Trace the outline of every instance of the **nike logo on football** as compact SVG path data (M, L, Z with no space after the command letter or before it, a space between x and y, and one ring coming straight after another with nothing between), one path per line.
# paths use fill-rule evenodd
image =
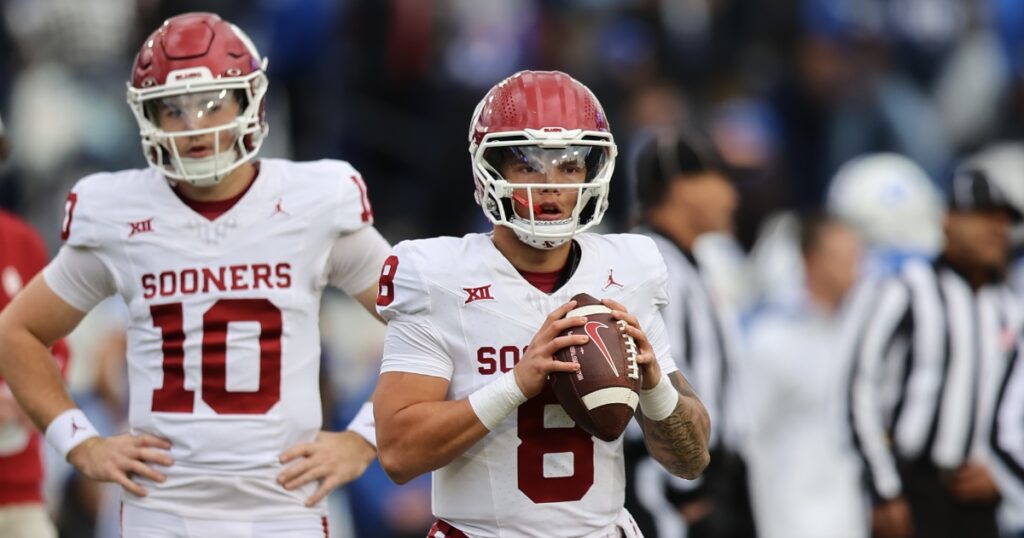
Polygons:
M590 321L585 324L584 329L587 334L590 338L597 346L616 377L620 376L613 361L609 351L598 330L601 328L608 328L608 326L598 322Z

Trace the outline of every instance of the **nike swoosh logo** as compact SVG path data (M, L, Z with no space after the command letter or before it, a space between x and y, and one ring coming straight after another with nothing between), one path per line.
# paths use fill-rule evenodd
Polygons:
M598 331L601 328L607 328L607 326L599 322L590 321L583 327L586 333L597 346L617 378L619 375L617 369L610 355L610 353Z

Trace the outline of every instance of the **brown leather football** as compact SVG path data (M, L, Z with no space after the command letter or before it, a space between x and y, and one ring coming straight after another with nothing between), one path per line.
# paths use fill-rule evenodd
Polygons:
M561 335L586 334L591 338L585 345L565 347L556 354L556 360L580 363L580 371L576 373L557 373L550 376L549 380L559 402L572 420L585 431L604 441L613 441L621 435L634 415L641 385L641 373L636 360L637 352L635 341L621 330L625 323L614 319L609 308L588 294L579 294L572 298L578 303L565 317L586 316L586 325L567 330Z

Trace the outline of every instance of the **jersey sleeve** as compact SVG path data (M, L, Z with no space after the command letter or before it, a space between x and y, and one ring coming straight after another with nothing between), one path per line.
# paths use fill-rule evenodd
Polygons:
M672 356L672 351L669 342L668 332L665 325L660 309L651 319L650 323L644 329L650 343L657 359L662 373L666 375L678 370L678 368Z
M373 224L373 212L370 204L367 187L360 173L348 163L341 161L322 161L331 165L330 175L338 179L337 206L334 211L334 217L333 222L339 234L348 234Z
M379 286L378 303L378 312L388 323L385 339L381 372L407 372L450 379L454 371L454 363L445 348L431 316L428 286L418 268L418 252L407 243L400 243L382 267Z
M85 248L98 248L101 244L100 236L102 211L100 205L105 197L97 191L97 184L102 181L99 173L82 179L73 187L65 202L63 219L61 229L61 238L66 245Z
M100 302L117 291L113 275L94 249L65 245L43 271L44 279L49 287L63 300L75 308L83 312L88 312Z
M440 339L430 323L423 321L418 323L407 319L389 322L385 336L381 373L394 372L404 372L430 376L451 380L454 372L454 363L442 346Z
M640 236L651 253L644 256L654 265L652 285L651 304L654 314L643 328L654 351L660 367L664 374L668 374L678 370L673 355L670 336L666 327L665 316L670 304L669 293L669 281L667 267L661 254L653 240L647 237Z
M343 290L352 297L377 283L383 265L391 251L390 245L373 226L367 226L355 232L340 236L333 243L328 259L328 276L330 284Z
M410 242L402 242L395 246L393 253L386 259L381 268L379 279L379 292L377 304L378 313L388 322L403 319L412 319L417 322L427 318L430 308L430 296L418 266L418 250L409 246Z
M655 281L654 279L655 291L653 297L654 306L661 309L670 303L669 288L669 278L667 266L661 253L651 240L652 253L652 257L655 258Z
M692 346L690 342L688 311L687 307L689 299L688 295L689 291L683 282L684 275L680 273L668 273L666 266L666 279L667 283L665 288L667 304L661 308L665 326L669 328L668 335L670 346L676 363L683 371L684 375L691 375L685 371L685 366L692 363L688 358L692 352Z

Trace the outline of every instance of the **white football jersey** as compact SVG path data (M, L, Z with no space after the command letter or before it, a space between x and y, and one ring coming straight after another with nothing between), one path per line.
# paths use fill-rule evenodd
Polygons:
M302 503L316 488L315 482L291 493L275 482L281 452L297 443L312 441L322 425L318 378L320 355L318 323L321 293L328 280L328 256L336 238L373 224L363 180L348 163L328 160L304 163L263 158L257 178L236 205L211 222L191 209L178 198L165 178L152 169L96 174L79 181L69 197L63 232L68 246L94 254L103 263L130 312L127 342L130 394L130 429L135 433L149 433L170 439L174 465L159 469L169 477L163 485L135 477L150 493L143 499L124 491L124 501L146 508L199 518L255 520L305 516L324 512L324 505L306 509Z
M494 246L490 235L473 234L460 238L438 238L397 244L383 271L377 310L389 321L381 372L403 371L449 379L448 400L461 400L514 366L548 314L580 292L621 302L635 315L650 338L664 374L675 371L660 310L667 301L665 263L651 239L633 234L609 235L581 234L575 238L582 250L578 267L566 284L549 296L529 284ZM591 437L572 423L549 388L514 411L495 429L451 463L433 473L433 514L473 537L549 536L581 537L609 528L623 510L625 485L621 439L607 443Z

